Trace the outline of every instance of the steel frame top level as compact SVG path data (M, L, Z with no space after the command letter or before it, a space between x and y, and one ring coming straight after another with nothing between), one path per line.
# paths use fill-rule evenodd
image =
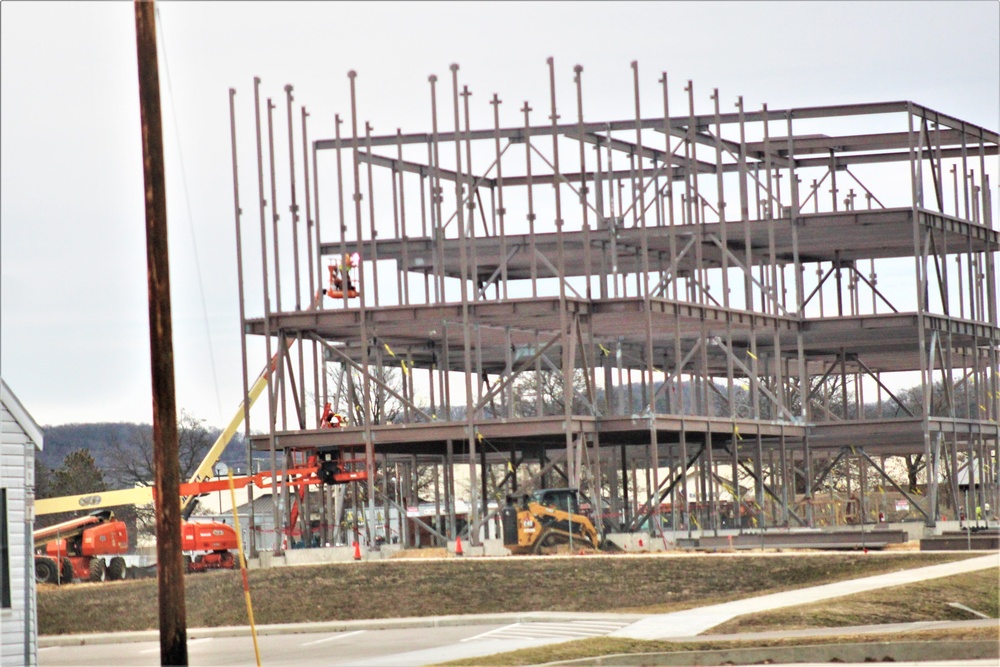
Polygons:
M532 261L533 253L555 258L560 243L565 257L564 276L585 276L587 266L596 274L612 262L610 248L614 244L614 264L618 273L639 273L642 269L642 245L659 264L666 262L675 276L690 277L698 268L721 269L726 248L739 248L787 265L795 262L794 226L799 262L806 263L911 257L914 253L914 216L919 227L935 230L942 245L965 252L1000 252L1000 234L992 228L925 209L897 208L802 214L794 219L787 213L773 220L714 222L692 225L632 227L605 226L585 231L554 232L480 237L465 240L450 238L436 240L428 236L362 242L364 256L397 261L401 270L429 274L439 271L451 279L463 277L460 248L463 243L475 243L476 265L470 276L487 283L496 280L502 264L509 280L521 280L558 277L558 268L551 262ZM321 255L339 255L341 243L329 242L320 245ZM723 246L722 225L730 226L726 242ZM729 256L729 266L736 266L739 260ZM678 261L671 263L671 246ZM700 252L693 251L694 243L701 245Z
M479 130L466 130L349 137L317 140L314 145L319 150L404 146L408 145L504 139L523 143L527 138L560 135L596 144L609 141L607 134L641 130L653 130L681 138L692 136L699 143L715 147L715 138L704 132L715 125L753 124L791 119L800 120L839 118L905 113L950 129L940 131L934 138L947 149L980 142L995 147L1000 143L1000 135L996 132L909 101L894 101L877 103L825 106L712 114L704 114L595 122L557 123ZM837 159L838 166L861 163L907 160L912 146L908 132L885 133L837 136L811 135L800 137L777 136L767 140L746 142L746 153L751 159L763 160L770 150L777 166L787 166L787 156L828 155L832 153L875 153L866 157L842 157ZM723 146L738 155L740 143L723 140ZM649 157L656 157L657 148L641 147ZM715 174L716 167L699 164L699 168ZM619 144L624 150L638 152L640 147ZM829 165L829 157L822 157L815 164L821 166ZM408 164L391 159L399 169L409 169ZM495 181L481 177L487 185L495 185ZM799 166L814 166L807 162L799 162ZM515 180L510 184L523 184Z

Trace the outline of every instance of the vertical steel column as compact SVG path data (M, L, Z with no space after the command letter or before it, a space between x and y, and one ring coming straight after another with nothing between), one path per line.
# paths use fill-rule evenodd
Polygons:
M620 462L622 481L622 515L624 523L628 524L632 515L630 511L629 494L629 487L627 461L626 445L620 445Z
M478 546L480 542L476 529L479 519L478 495L475 482L476 476L476 435L474 421L477 417L472 410L474 403L472 388L471 333L470 328L468 287L469 275L467 237L465 228L462 155L459 137L461 131L458 78L457 74L459 67L456 63L449 66L452 73L456 163L455 193L456 209L456 219L458 230L463 342L463 370L465 381L465 426L469 452L470 486L469 539L472 546Z
M528 223L530 270L532 297L536 299L538 295L537 288L538 271L535 238L535 222L533 188L532 156L530 116L532 109L526 100L521 110L524 116L524 128L523 139L525 147L526 169L525 173L527 202L528 212L526 218Z
M697 145L695 139L697 132L694 108L693 82L689 79L684 89L688 94L688 124L685 148L687 162L686 171L688 176L687 185L687 223L696 237L695 246L695 265L690 280L692 289L689 296L692 302L705 305L706 301L706 286L703 262L703 245L701 241L701 228L696 225L702 221L700 211L700 203L698 187Z
M749 219L749 203L747 157L747 153L743 97L739 96L736 105L738 112L740 147L738 167L740 194L740 214L743 231L743 250L745 254L744 267L744 309L753 311L754 307L752 272L753 267L752 248Z
M403 173L397 164L391 164L390 171L392 183L392 200L394 239L405 241L402 245L403 260L401 266L408 267L408 246L405 231L401 229L400 225L403 206L400 200L403 178ZM396 270L397 280L397 286L398 304L408 304L408 291L403 282L408 281L409 269ZM403 158L402 154L401 129L397 128L396 134L397 138L397 158L401 165Z
M472 94L464 84L460 95L463 99L464 117L464 129L466 152L466 168L465 178L467 185L467 195L464 199L463 205L468 209L468 215L467 228L465 233L468 245L469 261L468 279L472 282L472 301L479 301L479 277L475 223L476 198L478 194L478 189L472 168L471 141L471 135L469 113L469 98ZM456 146L460 148L459 137L459 131L456 126Z
M924 446L925 452L930 452L929 416L931 408L931 393L933 385L933 378L929 376L925 330L925 314L927 310L927 269L921 236L921 228L919 214L919 200L921 187L917 180L916 161L919 159L914 139L914 111L911 103L907 103L909 162L911 181L911 215L913 231L914 256L918 291L917 300L917 325L923 407L921 416ZM932 507L927 525L933 528L938 512L936 507ZM933 471L928 467L928 473Z
M254 86L257 148L258 184L261 240L263 290L264 302L264 322L266 355L270 365L267 371L270 376L270 384L274 385L274 376L277 371L276 360L272 357L271 344L271 329L270 286L268 276L266 221L265 210L268 202L264 197L264 181L259 89L261 81L259 77L254 77ZM267 389L269 408L269 443L270 465L272 473L277 472L276 444L275 440L276 404L273 387L269 385ZM273 501L273 517L275 536L280 529L281 521L278 503ZM277 475L272 475L272 500L278 499ZM280 541L275 537L272 550L276 555L280 553Z
M432 129L431 142L428 147L429 156L432 162L431 179L431 225L435 247L435 302L439 303L447 301L444 280L445 263L444 252L445 231L442 216L443 193L440 181L440 161L438 124L437 117L436 85L437 75L430 75L428 79L431 90L431 111Z
M646 367L642 377L648 386L648 425L651 453L652 481L647 490L647 502L652 504L653 535L662 535L662 522L660 518L659 485L659 451L658 434L656 426L656 399L654 369L654 356L652 330L652 305L649 281L649 245L646 221L644 156L642 132L638 65L637 61L632 61L635 113L635 124L639 188L638 186L638 223L640 227L640 269L642 273L640 283L643 302L645 323L645 359Z
M301 294L299 256L298 226L300 221L296 195L296 189L294 159L293 120L292 116L293 88L291 84L287 84L284 88L286 95L287 109L290 183L290 204L289 208L292 218L293 265L295 282L295 310L301 310ZM301 359L302 350L299 354Z
M495 93L490 103L493 107L494 113L494 138L496 161L496 205L495 212L499 220L500 254L500 279L501 285L500 298L504 300L508 299L508 259L507 238L505 224L506 209L504 205L503 186L502 156L500 136L499 106L502 102Z
M489 512L488 507L488 466L485 447L479 449L480 467L480 480L481 490L480 497L482 500L482 513L483 517L482 522L482 529L484 538L489 540L489 523L486 519ZM475 480L473 478L473 485Z
M407 226L405 188L405 174L402 169L397 169L398 179L399 205L399 217L400 237L403 241L403 266L409 267L409 234ZM402 275L401 298L400 303L404 305L410 305L409 270L399 271ZM397 127L397 153L398 159L402 162L403 158L401 136L401 129ZM394 178L394 188L396 182Z
M575 488L579 487L579 472L575 465L573 432L569 426L573 415L573 386L575 371L575 360L572 353L574 347L575 339L567 324L566 279L561 198L560 177L560 166L558 144L559 138L555 86L554 59L550 57L546 60L549 72L553 159L553 179L557 249L557 266L559 289L559 324L560 328L563 381L563 413L566 424L565 439L567 456L566 469L569 486Z
M361 289L358 296L359 306L361 360L363 388L362 405L364 413L363 432L365 451L369 508L369 518L365 523L366 531L369 545L373 543L372 525L374 521L375 483L376 470L374 444L371 428L371 382L369 362L369 344L368 321L365 295L366 289ZM348 76L350 87L352 137L351 141L353 161L353 174L356 232L359 245L357 251L360 257L359 264L364 265L364 246L360 243L363 237L360 174L359 145L356 97L356 72L350 69Z
M583 261L584 265L583 270L586 282L585 298L589 301L592 297L592 267L588 196L589 190L587 186L586 152L585 147L583 125L582 90L582 66L577 64L574 68L574 82L577 95L577 138L579 146L580 176L580 186L579 195L581 207L582 238L584 253ZM592 384L596 381L595 371L591 368Z
M445 500L448 510L448 538L453 539L457 536L456 519L456 505L455 490L454 469L455 465L454 454L453 441L449 438L446 442L445 475Z
M243 409L244 441L246 448L247 475L253 474L253 454L250 442L249 401L249 387L247 355L245 301L241 221L242 210L240 206L236 138L235 105L234 99L237 90L230 87L230 115L235 217L238 295L240 320L241 363L243 384ZM252 485L248 485L248 505L250 514L248 528L247 553L251 558L256 556L256 542L254 532L254 514Z
M346 237L347 233L347 221L345 209L344 184L344 179L342 163L343 142L340 133L340 126L343 122L339 115L335 113L335 138L337 169L337 187L338 201L340 256L336 261L343 271L346 267L347 257ZM348 308L348 295L347 290L343 290L343 296L340 306Z
M308 269L310 308L314 310L320 309L322 305L322 295L318 286L322 279L319 272L320 264L318 224L313 220L310 191L309 154L308 146L307 117L309 116L304 105L301 109L303 156L304 197L306 209L307 265ZM323 364L321 360L318 341L312 340L312 349L314 426L318 427L321 414L322 398L326 396L325 377L322 392L320 386L320 369ZM315 167L315 148L312 155ZM326 496L329 490L325 489L322 494ZM306 399L303 393L303 404ZM312 263L315 257L316 263Z
M374 205L375 198L373 184L372 161L367 159L366 169L369 200L369 229L371 236L371 253L369 258L371 269L371 283L374 304L380 304L377 264L378 260L378 236L376 228L376 219ZM372 152L371 139L371 124L366 120L365 125L365 133L366 151L369 156ZM357 243L362 243L362 235L359 229ZM361 280L362 270L359 266L359 281Z
M297 202L294 163L294 146L292 104L293 98L291 85L287 84L285 88L287 103L287 110L290 186L290 212L292 216L292 233L295 311L301 311L301 271L300 267L298 230L300 219ZM306 401L304 360L305 352L301 330L297 335L296 355L298 360L298 393L299 399L296 405L296 415L300 429L304 429L306 424L305 405ZM304 504L308 509L308 502Z
M734 429L730 439L731 447L731 462L732 476L733 516L740 534L744 531L741 519L742 515L742 495L739 483L739 442L742 438L734 424Z

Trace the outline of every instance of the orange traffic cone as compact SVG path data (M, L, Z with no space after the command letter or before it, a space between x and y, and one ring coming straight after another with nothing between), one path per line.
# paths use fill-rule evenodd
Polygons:
M361 556L360 545L358 541L354 541L353 545L354 547L354 560L358 561L362 558Z
M456 556L463 556L463 551L462 544L460 536L456 538L455 553Z

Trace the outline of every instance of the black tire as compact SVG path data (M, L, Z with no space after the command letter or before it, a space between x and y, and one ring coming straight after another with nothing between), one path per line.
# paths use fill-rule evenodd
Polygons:
M92 558L89 564L89 581L95 583L104 581L106 577L106 566L105 559L101 558Z
M185 554L183 557L183 565L185 573L191 573L191 568L192 560L190 555Z
M35 558L35 577L37 583L57 583L58 569L56 563L53 559L47 557Z
M107 579L117 581L125 578L126 570L126 564L124 558L117 556L111 559L107 568Z
M74 572L71 560L67 557L62 557L61 578L60 584L65 584L72 583L74 578Z

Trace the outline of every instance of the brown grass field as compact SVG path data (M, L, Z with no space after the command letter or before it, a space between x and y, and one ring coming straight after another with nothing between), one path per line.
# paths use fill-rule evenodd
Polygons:
M962 559L966 554L890 553L794 554L633 555L560 557L516 557L492 559L398 560L275 568L248 572L256 623L268 624L525 611L666 612L773 592ZM39 629L41 635L145 630L157 628L157 581L145 580L38 587ZM248 625L239 571L220 571L186 576L186 611L188 628Z

